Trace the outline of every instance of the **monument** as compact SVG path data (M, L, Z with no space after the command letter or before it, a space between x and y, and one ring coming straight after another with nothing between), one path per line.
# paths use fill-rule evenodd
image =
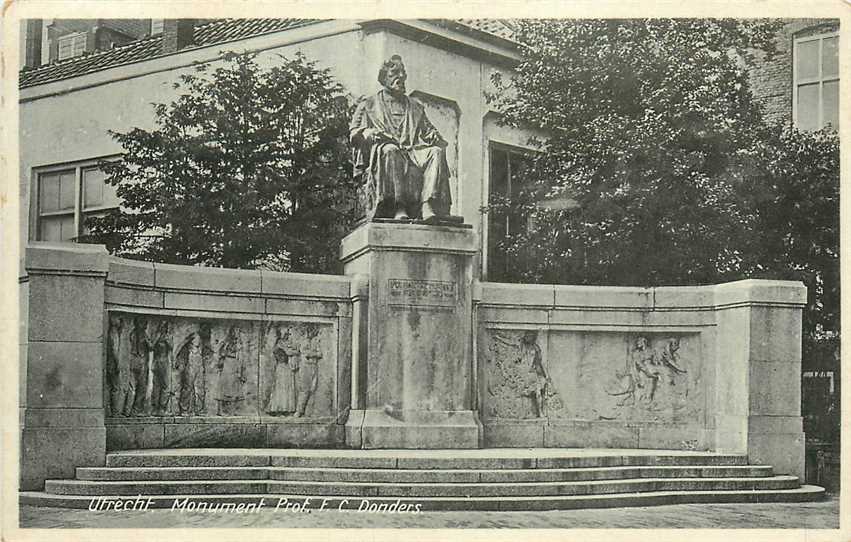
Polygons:
M363 322L359 331L364 348L353 364L353 407L346 426L347 444L357 448L480 448L482 427L473 408L473 375L470 343L472 308L473 261L478 241L470 226L462 224L464 218L450 216L449 170L444 151L446 142L430 122L422 106L405 95L406 72L401 57L395 55L382 65L377 78L384 88L359 104L350 127L356 174L363 177L368 219L342 240L341 253L345 274L362 276Z
M425 221L449 220L462 223L462 217L449 217L451 198L449 182L450 175L445 152L446 142L429 120L422 105L407 96L405 84L407 75L400 56L394 55L379 69L378 80L383 88L375 95L365 98L358 106L351 122L350 135L353 148L354 175L362 178L368 216L372 218L421 219Z

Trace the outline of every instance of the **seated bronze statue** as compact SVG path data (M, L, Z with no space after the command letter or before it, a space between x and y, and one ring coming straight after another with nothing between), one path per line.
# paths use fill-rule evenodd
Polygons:
M354 175L362 178L366 195L369 218L421 219L427 221L460 221L460 217L449 217L451 201L449 182L450 173L445 154L446 142L426 116L423 106L406 95L406 72L401 57L395 55L379 69L378 80L383 87L378 93L363 100L356 109L350 128L350 136L353 147Z

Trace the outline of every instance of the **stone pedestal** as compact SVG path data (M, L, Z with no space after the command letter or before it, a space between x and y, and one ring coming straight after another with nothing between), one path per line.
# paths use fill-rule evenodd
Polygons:
M26 249L26 277L22 278L22 319L25 323L22 339L20 413L21 417L20 486L21 490L41 490L47 478L72 478L78 466L103 466L105 462L105 436L103 395L104 285L108 267L108 255L102 245L87 245L34 243Z
M718 412L716 416L716 451L747 452L750 463L772 465L777 474L792 474L803 480L805 436L802 429L801 402L802 309L806 302L806 288L799 282L747 280L715 286L715 302L717 309L718 351Z
M353 408L347 424L347 442L351 447L374 448L475 448L481 445L481 425L473 408L473 381L471 351L471 293L473 260L477 245L476 234L467 226L438 226L406 222L385 221L364 223L341 241L341 256L346 274L368 276L368 306L361 314L359 341L365 342L353 373L358 375L353 392Z

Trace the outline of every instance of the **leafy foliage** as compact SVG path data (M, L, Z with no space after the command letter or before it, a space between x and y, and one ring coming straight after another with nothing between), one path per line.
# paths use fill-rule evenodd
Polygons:
M522 61L511 79L495 78L496 93L490 98L508 125L536 128L549 136L535 143L542 149L516 177L526 189L513 197L493 199L484 211L498 216L509 215L527 225L508 235L500 245L511 265L496 281L655 286L708 284L753 277L802 279L809 288L810 300L805 319L805 333L810 346L839 330L838 221L838 138L834 132L803 133L768 125L748 86L747 65L756 49L774 54L772 39L780 23L755 20L532 20L519 23L518 38L525 46ZM539 203L550 198L571 198L574 208L553 208Z
M342 87L325 71L300 55L265 69L252 54L227 54L219 67L198 65L194 73L182 75L174 87L179 94L171 104L155 104L155 130L135 128L125 133L111 133L125 151L119 160L100 164L123 201L123 206L104 217L89 219L93 240L106 243L111 252L153 261L214 266L328 272L336 265L337 237L350 224L354 187L349 165L347 141L347 102Z

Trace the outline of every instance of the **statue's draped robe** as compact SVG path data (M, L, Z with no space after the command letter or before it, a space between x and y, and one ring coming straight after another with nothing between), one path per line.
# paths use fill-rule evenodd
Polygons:
M444 150L446 143L428 119L421 104L405 96L401 103L404 113L397 118L391 112L391 96L385 89L363 100L357 108L352 120L350 134L353 147L354 176L361 177L367 192L367 204L374 212L379 205L395 202L407 207L412 217L419 213L418 205L429 200L437 214L448 214L451 201L449 182L449 172ZM393 138L394 142L381 140L371 145L364 140L364 130L377 129Z

